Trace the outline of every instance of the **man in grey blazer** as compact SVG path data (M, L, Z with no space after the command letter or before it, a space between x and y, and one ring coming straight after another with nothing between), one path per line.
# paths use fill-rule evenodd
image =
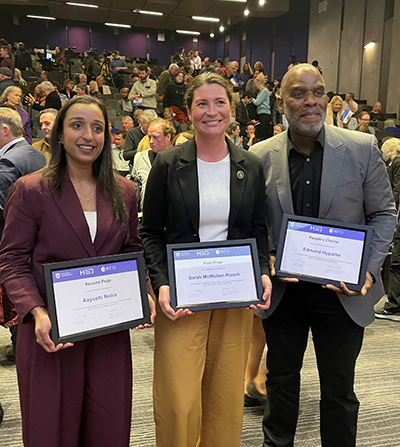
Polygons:
M4 225L3 209L9 188L21 177L25 175L36 171L44 167L46 163L44 154L27 143L24 137L24 130L22 120L17 112L7 108L0 108L0 240L2 236ZM5 351L6 356L11 359L15 359L15 350L17 331L17 325L10 327L12 335L12 345L6 346Z
M330 284L323 286L290 278L274 278L271 306L263 315L268 351L267 403L263 420L264 446L285 447L293 446L298 416L301 367L310 329L313 337L321 388L320 412L320 428L323 447L355 447L357 419L359 404L353 389L355 363L361 348L364 328L374 321L374 305L383 295L380 269L393 236L395 221L395 208L384 164L374 136L324 125L327 104L323 78L316 68L307 64L299 64L292 68L282 80L281 97L277 99L278 110L288 118L289 130L254 146L250 149L262 158L266 180L266 208L270 239L270 258L273 276L275 271L273 267L283 214L294 214L355 224L367 224L373 227L370 258L364 286L360 292L350 291L342 281L340 289Z

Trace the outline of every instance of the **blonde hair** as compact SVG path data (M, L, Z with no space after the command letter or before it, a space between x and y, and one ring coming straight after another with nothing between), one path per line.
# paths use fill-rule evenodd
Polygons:
M22 93L22 91L20 87L14 86L10 86L6 88L0 97L0 105L4 105L7 101L8 96L12 94L17 90L21 91L21 95ZM22 107L20 102L19 106Z
M255 79L254 78L254 82L257 82L265 86L266 85L266 81L265 76L263 73L259 73Z
M343 108L343 100L340 95L336 95L334 96L333 96L329 104L332 106L335 102L339 101L341 104L341 108Z
M17 68L15 68L15 71L13 80L20 83L21 85L26 86L27 84L27 83L23 77L22 78L21 71Z
M381 148L382 151L384 155L384 159L392 161L398 156L400 156L400 139L393 137L384 142Z
M156 118L149 123L149 128L154 125L161 128L164 136L167 136L169 133L171 136L171 141L175 135L175 129L172 124L168 121L163 119L164 118Z

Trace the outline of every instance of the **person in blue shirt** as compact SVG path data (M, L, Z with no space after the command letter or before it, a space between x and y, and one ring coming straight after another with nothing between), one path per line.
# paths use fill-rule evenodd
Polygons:
M256 106L258 126L257 125L256 135L260 140L264 140L270 137L270 123L271 119L270 98L269 90L265 87L266 83L265 74L261 73L254 79L254 84L258 91L257 97L252 99L252 103Z

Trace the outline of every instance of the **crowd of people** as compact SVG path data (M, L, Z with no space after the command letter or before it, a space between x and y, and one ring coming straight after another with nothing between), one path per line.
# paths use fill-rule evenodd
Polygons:
M299 412L300 374L310 328L312 332L321 386L321 436L324 447L354 447L359 403L354 392L354 369L362 344L364 328L374 320L374 306L384 294L380 270L393 240L392 273L387 302L378 316L400 320L400 226L394 231L400 191L400 139L390 137L380 148L374 135L378 123L386 121L378 101L369 112L359 108L351 92L343 96L327 92L318 62L300 64L293 55L285 75L270 82L261 61L244 64L241 73L237 61L210 60L199 52L179 48L168 67L156 77L147 63L130 68L115 50L108 65L103 57L98 68L88 53L83 55L82 72L76 80L67 77L62 85L49 81L49 73L43 70L38 81L28 86L18 71L32 68L22 43L12 56L10 45L2 40L0 51L0 269L3 305L11 300L19 317L2 323L10 327L12 344L7 347L7 357L16 359L21 404L24 445L31 446L80 445L128 447L129 443L132 396L131 347L127 330L74 343L55 344L50 337L51 322L47 307L43 264L144 250L148 273L149 327L155 322L154 387L154 412L157 447L240 446L243 405L266 405L263 421L264 446L292 446ZM166 244L217 241L255 238L261 275L262 297L256 306L198 311L171 308ZM350 290L344 282L320 284L275 275L275 258L284 213L373 227L370 258L361 291ZM36 110L43 138L32 140L30 110ZM118 88L114 121L107 118L107 99ZM266 340L268 361L258 374ZM62 48L57 47L56 57L60 64L66 63Z

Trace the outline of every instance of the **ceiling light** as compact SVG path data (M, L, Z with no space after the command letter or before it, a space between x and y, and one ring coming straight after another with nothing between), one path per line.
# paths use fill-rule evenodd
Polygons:
M67 5L76 6L86 7L91 8L97 8L100 6L91 4L76 3L70 2L66 2Z
M132 12L143 14L159 16L163 16L163 13L161 12L151 11L136 9Z
M27 15L28 18L36 19L51 20L55 20L57 19L53 17L41 16L31 15Z
M259 0L259 5L262 6L265 4L265 0Z
M210 38L214 38L214 36L215 36L213 32L210 33Z
M115 27L127 28L131 28L131 25L123 24L109 23L105 23L106 26Z
M221 25L219 28L219 31L222 32L224 31L224 26Z
M372 41L370 42L364 46L364 49L367 49L372 48L375 44L376 43Z
M244 15L247 16L248 16L250 12L249 9L245 9L244 11Z
M177 33L182 34L198 35L202 34L200 32L196 31L179 30L176 30Z
M203 21L216 22L220 22L220 19L218 18L208 17L196 16L192 16L192 19L195 20Z

